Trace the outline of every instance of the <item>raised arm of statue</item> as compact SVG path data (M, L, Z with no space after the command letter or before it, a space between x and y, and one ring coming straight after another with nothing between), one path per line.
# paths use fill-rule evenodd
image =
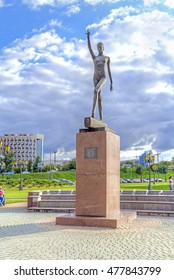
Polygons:
M95 55L92 49L90 39L90 31L91 30L87 29L87 33L86 31L88 45L89 50L92 57L93 60L95 57Z

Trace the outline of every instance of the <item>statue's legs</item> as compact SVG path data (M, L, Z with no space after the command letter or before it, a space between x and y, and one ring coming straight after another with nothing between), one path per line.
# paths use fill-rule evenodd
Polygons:
M105 77L98 80L94 79L94 84L95 88L94 92L93 105L92 112L92 116L94 119L96 105L97 101L98 98L98 105L100 120L102 120L102 104L101 89L106 82L106 78Z
M93 102L92 115L91 115L94 119L95 115L95 111L97 100L98 94L96 90L94 90L94 95Z
M102 110L103 112L102 107L102 98L101 91L99 91L98 96L98 104L99 114L100 120L103 120L103 113Z

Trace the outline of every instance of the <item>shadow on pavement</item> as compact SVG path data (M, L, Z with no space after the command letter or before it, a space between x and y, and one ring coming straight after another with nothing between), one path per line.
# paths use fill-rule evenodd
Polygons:
M54 223L52 222L48 222L44 223L39 223L21 224L5 226L0 227L0 238L16 236L33 234L34 233L39 233L44 232L55 231Z

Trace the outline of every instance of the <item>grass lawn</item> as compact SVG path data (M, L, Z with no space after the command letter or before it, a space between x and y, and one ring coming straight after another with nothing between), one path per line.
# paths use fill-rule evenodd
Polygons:
M141 183L124 183L120 184L120 189L124 191L125 190L147 190L148 188L148 183L144 183L145 182ZM168 183L169 182L158 182L154 184L152 182L151 186L152 184L152 190L169 190Z
M60 190L58 189L67 190L73 190L75 189L75 185L70 185L66 183L53 181L55 180L53 179L62 179L62 178L74 181L76 180L76 173L74 172L69 172L64 171L60 172L57 172L49 174L45 172L34 173L28 174L22 174L22 180L23 190L19 191L20 178L20 174L8 175L7 175L0 177L0 185L2 185L5 192L6 202L7 203L12 203L22 201L27 201L28 192L30 191L37 190L43 191L44 190Z
M13 187L9 188L10 187L4 187L5 194L6 200L6 204L10 203L23 202L27 202L28 192L32 191L36 191L41 190L39 191L50 190L75 190L75 185L64 185L66 184L57 186L55 185L47 187L40 185L39 185L36 187L24 187L23 190L19 190L17 187Z
M6 200L7 205L9 203L22 202L27 201L28 192L31 191L38 190L42 191L47 190L75 190L75 185L64 185L66 184L58 185L51 185L39 184L35 187L24 187L23 190L19 191L20 190L16 187L10 187L8 186L4 187ZM127 184L129 183L122 183L124 184L120 184L120 189L124 191L125 190L147 190L148 186L148 183L133 183ZM169 190L167 182L159 182L155 184L152 184L152 189L155 190Z
M59 179L63 178L68 179L72 181L76 181L76 172L68 171L61 171L49 174L45 172L34 173L28 174L22 174L23 190L19 191L20 174L9 175L0 177L0 185L2 185L5 191L6 203L12 203L22 201L27 201L28 191L41 190L39 191L48 190L75 190L75 185L69 185L66 183L58 182L53 179ZM148 183L142 182L144 183L120 183L120 189L124 191L125 190L148 190ZM169 190L168 186L168 182L159 182L155 184L152 183L152 190Z

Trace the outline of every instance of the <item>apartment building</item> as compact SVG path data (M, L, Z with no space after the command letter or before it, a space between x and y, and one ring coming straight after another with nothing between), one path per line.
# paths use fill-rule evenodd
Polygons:
M40 159L41 157L41 161L43 161L43 151L44 135L42 134L5 134L2 136L0 136L0 144L1 142L0 149L0 154L3 154L6 148L10 149L10 151L14 153L14 160L17 161L22 160L22 162L27 162L25 161L32 160L33 163L39 155Z

